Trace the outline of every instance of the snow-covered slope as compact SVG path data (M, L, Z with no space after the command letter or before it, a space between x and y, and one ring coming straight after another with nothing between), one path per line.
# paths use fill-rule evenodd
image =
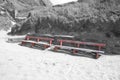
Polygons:
M6 35L6 32L2 31L0 31L0 80L120 80L120 56L106 56L104 55L100 58L96 60L96 59L89 58L85 57L73 56L66 54L52 52L48 51L44 51L30 48L19 46L18 43L7 43L6 41L9 36Z

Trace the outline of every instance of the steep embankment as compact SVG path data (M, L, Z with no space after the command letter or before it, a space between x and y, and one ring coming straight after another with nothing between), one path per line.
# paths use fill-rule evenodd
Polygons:
M112 30L115 25L117 23L115 22L119 20L119 6L117 2L116 4L117 0L116 2L111 0L111 2L102 2L93 0L93 2L89 3L85 0L85 2L79 2L81 3L76 2L72 2L67 4L54 6L53 8L45 8L34 10L30 13L32 13L31 19L27 22L33 21L34 24L36 24L32 27L42 28L40 27L49 28L51 25L54 29L56 27L60 29L64 29L66 33L67 32L73 32L77 31L78 33L83 31L84 32L85 30L93 32L94 30L103 31L107 29L107 31ZM39 30L35 32L41 32L40 29L36 29ZM109 24L110 26L108 29ZM41 27L39 26L40 24L41 26ZM23 26L22 28L24 28ZM59 25L60 24L62 25Z
M89 0L82 0L78 2L73 2L62 5L57 5L50 8L39 9L31 11L31 15L32 14L30 19L22 25L20 30L16 30L18 31L13 33L14 34L25 34L29 32L42 33L46 33L63 34L67 34L76 36L80 36L77 39L79 40L97 42L102 42L107 44L107 45L106 49L107 53L119 54L120 48L120 36L119 38L120 32L120 25L119 25L120 11L119 9L120 5L118 0L91 0L89 3Z

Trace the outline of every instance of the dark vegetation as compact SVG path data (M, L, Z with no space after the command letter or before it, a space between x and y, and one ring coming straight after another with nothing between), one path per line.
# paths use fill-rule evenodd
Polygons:
M12 34L26 34L32 32L30 33L55 34L60 34L71 35L76 36L76 40L78 40L94 42L106 43L107 44L106 49L106 53L113 54L120 54L119 52L120 50L120 0L79 0L79 2L73 2L61 5L57 5L52 7L37 8L33 10L30 12L31 14L30 18L24 23L23 23L18 31L17 29L15 33L13 30Z

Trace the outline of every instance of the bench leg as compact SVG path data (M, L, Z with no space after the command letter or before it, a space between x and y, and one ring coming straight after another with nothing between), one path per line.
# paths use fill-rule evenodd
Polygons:
M35 46L35 43L31 43L31 48Z
M21 43L21 47L22 46L26 43L22 41Z
M74 50L73 48L72 53L74 54L78 53L78 50Z
M59 48L60 47L54 47L54 51L57 51Z
M44 45L44 49L45 49L51 46L47 45Z
M98 53L95 54L95 59L98 59L101 55Z

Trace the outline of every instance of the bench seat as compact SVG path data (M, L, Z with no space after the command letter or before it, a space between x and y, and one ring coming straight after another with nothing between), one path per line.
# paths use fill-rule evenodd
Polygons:
M29 43L40 44L47 45L51 45L47 42L41 42L43 41L38 42L30 40L22 40L22 43Z
M55 45L55 47L58 47L62 49L71 49L76 50L83 51L91 53L91 52L98 53L104 53L104 51L95 50L83 48L79 48L66 46Z

